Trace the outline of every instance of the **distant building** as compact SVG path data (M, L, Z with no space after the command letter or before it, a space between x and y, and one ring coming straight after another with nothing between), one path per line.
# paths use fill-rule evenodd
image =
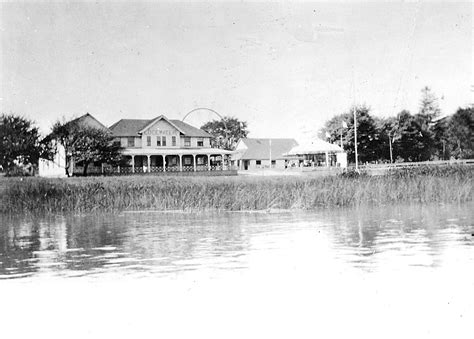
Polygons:
M107 130L113 135L114 141L120 143L123 149L124 161L119 165L113 167L108 164L94 163L88 167L88 174L117 173L183 172L231 170L230 161L230 156L233 152L227 150L212 148L210 140L213 136L202 130L179 120L171 120L162 115L152 119L122 119L108 128L88 113L67 123ZM58 176L78 174L82 174L83 169L81 163L75 163L71 155L66 153L61 145L58 150L54 161L40 160L40 176Z
M66 177L66 153L64 148L62 144L55 143L56 152L52 160L40 158L38 164L38 175L41 177L52 177L59 178Z
M283 156L298 144L295 139L279 139L243 138L237 143L235 153L232 158L236 166L241 170L249 170L263 168L270 168L283 169L287 167L289 162L289 159Z
M288 159L298 159L298 165L305 167L318 167L322 166L329 167L338 167L347 168L347 154L340 146L318 139L316 139L311 141L294 147L288 151L285 155Z
M112 125L109 130L124 149L123 153L129 160L129 167L121 169L136 173L137 172L197 171L224 170L229 168L229 157L233 152L221 149L211 148L211 135L200 129L192 126L180 120L171 120L162 115L156 118L147 120L137 119L123 119Z

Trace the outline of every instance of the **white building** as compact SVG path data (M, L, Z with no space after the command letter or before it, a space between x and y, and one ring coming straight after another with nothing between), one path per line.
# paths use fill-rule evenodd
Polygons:
M233 163L241 170L249 170L266 168L285 169L288 165L289 159L283 155L288 152L298 144L295 139L273 139L251 138L243 138L237 143L235 153L232 157Z
M298 158L299 165L306 166L319 167L323 166L328 167L338 167L347 168L347 154L340 146L318 139L314 139L314 140L295 146L284 155L290 159Z
M203 130L192 126L180 120L171 120L162 115L153 119L122 119L109 128L116 140L125 149L121 152L129 159L129 165L118 170L135 173L146 172L187 172L225 170L230 170L229 159L233 152L221 149L211 148L211 140L212 136Z
M38 165L38 175L41 177L53 177L57 178L66 177L66 153L64 147L60 144L56 144L56 153L53 159L49 160L40 158Z

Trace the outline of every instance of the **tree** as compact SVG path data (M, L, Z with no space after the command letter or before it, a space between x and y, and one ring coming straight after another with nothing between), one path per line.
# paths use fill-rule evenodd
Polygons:
M58 140L64 147L66 151L66 165L69 169L72 160L77 164L82 164L83 168L83 175L86 176L89 164L94 162L111 163L119 163L122 159L121 148L119 143L115 143L112 134L107 129L97 128L77 123L72 121L65 123L56 122L52 129L51 138Z
M394 144L395 154L405 161L425 161L430 159L433 146L433 139L431 133L422 127L417 116L413 116L409 111L404 110L397 115L399 137Z
M441 113L438 102L437 98L428 86L426 86L421 90L422 94L419 112L418 111L419 118L421 118L423 122L426 121L426 123L431 123L433 119L437 118Z
M247 122L241 121L234 117L227 117L227 116L220 120L213 120L208 122L201 126L201 130L202 129L210 134L214 137L213 146L225 149L230 150L234 149L238 141L242 138L246 138L249 132L247 129Z
M449 126L450 118L446 117L441 119L436 120L432 125L430 129L433 134L433 143L434 147L432 153L435 158L444 160L449 159L450 155L450 148L448 144L449 140L449 132L448 128Z
M38 163L38 160L42 152L43 146L40 141L40 137L38 128L33 126L33 122L25 118L12 114L2 114L0 117L0 164L7 173L11 171L16 165L33 165Z
M339 115L328 121L320 134L322 139L326 139L332 143L340 144L341 134L342 132L343 145L348 154L348 160L355 163L355 146L354 123L354 116L353 111L356 110L357 122L358 150L358 160L361 162L368 162L378 160L380 156L380 148L379 141L380 137L379 132L376 127L375 121L370 114L370 109L363 105L353 107L347 112ZM343 125L343 121L347 125L346 129ZM328 134L328 138L324 137Z
M447 140L450 153L456 158L465 159L474 158L474 107L467 108L459 108L455 114L451 118L448 124L447 131Z
M394 142L400 138L400 133L399 128L398 121L396 117L389 117L387 118L379 118L375 119L376 125L376 129L378 130L379 138L379 160L386 160L392 162L396 159L394 147Z

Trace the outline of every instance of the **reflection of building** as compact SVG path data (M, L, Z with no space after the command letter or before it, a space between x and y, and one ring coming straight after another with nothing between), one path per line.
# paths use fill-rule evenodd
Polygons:
M283 155L292 149L298 143L293 139L269 139L245 138L237 142L236 152L233 157L233 159L239 169L244 170L263 168L276 168L283 169L287 167L288 161Z
M123 153L129 160L129 166L121 169L126 171L137 172L184 172L220 170L229 169L228 158L232 152L223 149L211 148L210 143L212 136L204 131L179 120L169 120L164 115L150 120L122 119L109 128L124 149Z
M309 143L299 145L294 147L285 154L289 159L297 157L298 158L298 162L304 166L324 166L328 167L330 166L347 167L347 153L344 152L342 148L337 145L329 143L319 139L316 139Z

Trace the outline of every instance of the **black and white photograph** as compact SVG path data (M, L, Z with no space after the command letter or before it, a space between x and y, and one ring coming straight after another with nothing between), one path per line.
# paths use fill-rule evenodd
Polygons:
M161 1L0 1L0 337L49 339L158 338L286 338L473 338L474 315L474 113L473 2L437 1Z

